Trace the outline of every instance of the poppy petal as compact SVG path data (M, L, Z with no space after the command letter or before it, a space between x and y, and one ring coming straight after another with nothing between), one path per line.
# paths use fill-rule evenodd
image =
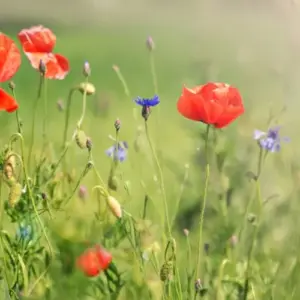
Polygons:
M47 53L42 53L38 52L34 53L27 52L25 53L31 64L33 68L37 70L39 69L39 65L41 60L43 61L46 67L46 72L45 77L49 79L57 79L61 80L65 78L69 71L69 63L67 59L61 55L57 54Z
M95 247L96 252L100 265L100 266L102 270L106 270L109 266L112 261L112 257L111 253L110 253L106 250L98 245L96 246Z
M52 52L56 42L56 37L53 32L49 29L44 27L41 25L37 26L34 26L28 29L24 29L19 32L18 37L21 44L24 52L39 52L48 53Z
M46 64L46 68L47 68L46 72L45 77L49 79L56 79L60 80L64 79L69 72L70 70L69 63L68 59L63 56L59 54L54 54L54 59L53 59Z
M229 106L226 111L226 112L223 113L218 120L215 125L216 128L222 128L227 126L228 125L237 118L244 113L244 108L242 107L237 107Z
M3 90L4 89L0 89L0 110L4 110L7 112L13 112L19 108L18 104L14 98Z
M4 82L12 78L15 74L19 68L21 64L21 55L19 50L13 40L9 38L9 37L2 33L0 33L0 82Z
M203 102L201 98L201 96L197 95L197 93L201 88L201 86L191 89L184 87L183 88L182 94L177 103L177 109L180 114L186 118L191 120L198 121L205 121L206 116L206 112L204 110L203 106Z

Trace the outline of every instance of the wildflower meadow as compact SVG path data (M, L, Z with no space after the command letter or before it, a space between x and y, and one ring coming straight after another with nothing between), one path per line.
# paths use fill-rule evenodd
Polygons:
M60 30L50 26L34 24L29 26L0 33L0 108L1 112L0 159L0 286L0 299L107 300L125 299L182 300L202 299L213 300L269 300L299 299L299 198L300 164L294 140L298 137L289 133L288 104L283 99L269 105L252 102L253 92L252 83L259 72L259 64L244 78L242 72L229 75L220 74L218 64L207 60L195 70L184 70L183 62L165 54L160 54L160 39L139 33L135 42L117 38L113 45L107 39L102 47L93 45L94 37L80 44L75 32L72 37L60 36ZM271 93L256 93L257 98L278 96L283 88L261 80L262 85L269 84ZM101 51L107 54L100 68L95 59ZM130 57L128 61L119 64L118 52ZM176 77L179 69L186 75ZM162 69L164 62L169 68Z

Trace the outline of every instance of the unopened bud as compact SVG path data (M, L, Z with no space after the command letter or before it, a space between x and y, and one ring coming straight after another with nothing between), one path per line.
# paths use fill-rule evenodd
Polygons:
M153 51L155 49L155 45L152 37L150 36L149 35L146 41L146 45L149 51Z
M183 232L186 237L188 237L189 233L189 230L185 228L184 230L183 228Z
M92 142L91 138L87 137L86 142L86 147L90 152L92 149Z
M122 209L120 204L114 197L110 196L107 197L107 202L108 206L115 217L119 219L120 218L122 217Z
M238 241L238 237L236 235L232 235L230 238L230 241L229 239L231 247L235 247L237 245Z
M82 185L81 185L78 192L78 195L81 200L85 200L87 198L87 194L88 194L86 186Z
M84 149L87 147L87 137L84 131L80 130L77 130L76 135L75 133L75 138L76 144L77 144L79 148Z
M117 132L120 130L121 126L121 121L118 119L117 118L114 124L114 126Z
M14 82L10 81L8 85L11 91L15 91L14 90L16 86Z
M116 191L117 191L119 185L118 180L116 176L109 176L108 182L108 186L111 190Z
M160 278L163 282L172 280L174 270L174 266L173 261L166 261L162 266L160 272Z
M41 59L39 63L39 72L42 73L40 74L44 76L46 72L46 66L43 60Z
M64 104L62 100L61 99L57 101L57 109L60 111L64 111Z
M96 90L95 86L93 84L84 82L79 85L78 89L82 94L87 93L85 94L89 96L95 94Z
M119 70L119 66L115 65L112 66L112 67L115 72L119 72L120 68Z
M87 61L84 63L83 70L83 74L86 78L87 77L91 75L91 70L90 65Z
M20 183L15 183L10 189L8 197L8 201L10 206L13 207L18 203L22 194L22 187Z

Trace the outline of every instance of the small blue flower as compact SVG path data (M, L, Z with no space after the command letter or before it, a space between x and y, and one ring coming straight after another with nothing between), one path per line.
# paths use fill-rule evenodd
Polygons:
M32 237L33 233L31 225L20 224L20 225L17 231L17 237L21 239L22 240L30 240Z
M268 129L268 132L264 132L259 130L255 130L254 133L254 139L257 140L261 148L265 149L266 151L273 152L279 152L281 148L281 143L282 141L287 142L289 142L290 138L286 137L281 138L279 134L280 127L279 126Z
M118 146L114 145L105 151L108 157L113 157L115 161L116 160L122 162L126 159L127 155L127 153L128 145L126 141L124 141L118 143Z
M147 107L154 106L158 105L160 102L159 97L156 95L155 94L153 98L144 98L138 97L134 100L137 105L138 103L138 105Z

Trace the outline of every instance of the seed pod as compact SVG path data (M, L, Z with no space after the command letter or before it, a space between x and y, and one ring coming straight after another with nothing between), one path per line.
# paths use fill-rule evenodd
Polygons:
M171 279L173 275L173 268L174 270L173 262L171 261L166 261L162 266L160 272L160 277L161 281L165 282L166 281L171 280Z
M22 194L22 187L20 183L15 183L15 184L11 186L8 198L9 205L12 207L14 207L19 201Z
M121 218L122 216L122 209L120 204L114 197L110 196L108 196L107 199L107 204L113 214L116 218Z
M87 137L83 130L77 130L75 137L76 144L77 144L79 148L84 149L86 148L87 144Z

